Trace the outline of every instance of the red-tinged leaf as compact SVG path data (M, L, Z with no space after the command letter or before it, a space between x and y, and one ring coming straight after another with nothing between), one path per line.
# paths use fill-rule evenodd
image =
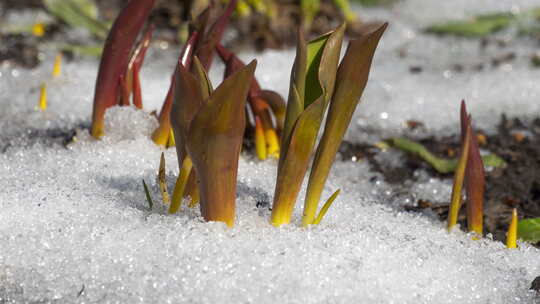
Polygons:
M191 65L192 57L193 51L194 53L195 46L199 38L199 35L197 31L194 31L184 46L184 47L179 58L178 64L182 64L185 67L189 69Z
M228 25L230 17L232 14L236 6L237 0L230 0L224 12L218 18L215 23L210 26L205 25L204 33L202 37L198 40L196 47L195 53L199 58L202 64L206 71L208 71L212 63L215 47L221 40L226 27ZM205 15L204 11L201 15ZM207 21L208 22L209 18L207 17Z
M201 213L206 221L223 221L229 226L234 225L235 215L235 203L238 161L244 135L245 121L244 109L250 82L257 62L253 61L244 68L225 80L212 94L208 102L203 105L193 119L190 125L186 143L187 150L192 160L197 175L199 179L200 201Z
M479 148L477 137L472 126L472 121L471 116L467 113L465 101L462 99L460 112L461 126L462 141L464 140L467 128L471 128L471 141L469 147L469 156L467 162L465 176L465 183L467 198L467 207L466 205L468 230L475 232L478 236L482 236L483 230L483 209L485 185L485 176L484 167Z
M460 111L460 115L461 135L461 139L462 145L465 138L468 122L469 116L467 112L466 105L464 100L461 101Z
M484 202L485 180L484 165L480 153L476 135L474 131L471 134L471 142L469 148L469 156L466 169L466 182L467 204L467 219L469 231L475 232L478 236L482 236L483 230L483 206ZM468 121L470 129L473 121L470 118Z
M259 95L270 107L276 119L277 127L278 130L282 130L283 128L285 117L286 105L285 101L282 96L275 92L270 90L261 90Z
M122 106L129 106L130 102L130 89L127 82L126 78L122 74L119 79L119 85L121 88L119 100L119 104Z
M174 80L174 89L172 107L170 110L170 121L175 135L176 147L179 164L183 163L186 151L185 146L187 142L187 136L190 124L196 114L204 103L203 93L201 91L201 86L197 78L186 68L182 65L179 65L176 70L176 74Z
M142 67L148 48L149 48L152 37L153 32L155 27L154 24L150 24L146 29L144 34L141 40L137 46L134 52L134 59L133 64L138 65L136 66Z
M177 66L171 78L171 83L165 100L163 104L158 118L159 126L154 132L152 136L153 141L158 145L165 146L169 140L169 136L171 127L170 122L170 115L173 102L175 77L177 71L179 66L188 67L191 63L191 59L194 48L194 45L197 40L198 34L194 32L186 43L177 62ZM184 153L178 155L179 159L183 160ZM186 150L182 147L180 147L181 150ZM182 164L181 160L178 164Z
M117 104L117 99L119 95L119 88L118 83L121 75L125 73L128 64L129 56L138 35L153 7L155 0L131 0L116 19L106 40L97 78L96 83L93 109L91 134L96 138L102 137L104 130L104 115L107 108Z
M139 69L140 69L139 64L135 64L133 68L133 97L133 105L139 109L143 109L142 99L141 82L140 84Z

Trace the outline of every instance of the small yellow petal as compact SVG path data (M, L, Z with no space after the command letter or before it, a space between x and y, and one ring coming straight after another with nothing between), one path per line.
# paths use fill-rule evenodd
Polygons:
M265 132L265 137L267 144L267 150L268 154L270 157L279 158L280 148L279 144L279 140L276 131L272 128L268 128Z

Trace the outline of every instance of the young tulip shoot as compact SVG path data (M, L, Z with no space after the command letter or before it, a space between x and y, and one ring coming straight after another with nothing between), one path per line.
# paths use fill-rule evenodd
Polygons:
M472 128L472 118L467 114L465 102L462 100L461 110L462 140L465 136L466 130L469 126L471 129L471 140L469 148L469 154L466 169L465 178L465 182L467 197L467 216L468 230L475 233L479 237L481 237L483 232L483 210L485 183L484 165L481 157L477 140L477 137Z
M229 226L234 225L235 213L236 183L238 162L245 126L244 108L248 90L254 71L256 63L251 63L228 78L213 92L211 86L202 66L196 56L192 73L182 66L178 66L175 81L176 92L171 113L171 121L175 135L183 145L177 145L177 152L181 162L185 157L185 152L191 158L199 183L201 213L205 220L225 222Z
M308 167L310 158L328 103L333 92L337 68L345 28L343 24L337 29L327 34L306 43L300 30L296 57L291 77L285 122L281 140L281 149L278 167L278 172L272 210L271 221L273 225L278 226L289 223L299 190Z
M104 133L104 118L105 110L110 107L117 104L117 100L120 88L119 84L120 76L124 74L128 65L129 55L132 49L136 39L152 9L154 5L155 0L131 0L121 12L115 21L109 33L105 44L96 82L93 108L91 132L92 136L99 139Z
M506 244L507 248L517 248L517 244L518 224L518 220L517 209L513 207L511 221L508 229L507 234Z
M458 163L457 167L454 173L454 184L453 184L451 200L449 209L447 229L451 231L453 227L457 224L459 211L461 206L462 200L462 189L464 181L467 162L468 161L469 149L471 141L471 130L470 125L468 125L464 141L462 143L461 154Z
M379 41L387 27L387 23L375 25L368 25L360 39L351 41L337 72L335 89L330 104L323 135L317 148L310 176L306 195L302 225L306 226L313 223L323 189L336 154L356 108L368 80L372 60Z

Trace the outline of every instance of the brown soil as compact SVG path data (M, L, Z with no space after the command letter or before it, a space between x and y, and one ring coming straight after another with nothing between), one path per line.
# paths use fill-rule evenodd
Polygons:
M510 218L512 208L517 208L520 219L540 217L540 117L529 122L525 122L517 118L511 119L502 116L496 134L488 135L479 130L478 134L484 135L486 139L485 144L480 147L503 158L507 163L506 168L497 168L486 172L484 228L485 233L491 233L496 240L504 241ZM409 153L402 167L394 168L386 168L373 157L378 152L375 147L368 145L353 145L349 143L344 143L341 148L342 158L349 159L354 156L368 160L373 170L377 171L384 175L386 182L397 185L402 184L404 180L415 180L414 171L422 168L435 177L453 179L452 174L443 175L437 172L421 159ZM459 135L441 138L430 137L419 141L437 156L444 157L455 157L459 150ZM446 221L449 201L443 202L431 202L420 198L415 206L408 206L404 209L412 212L430 208L438 214L441 220ZM460 215L461 227L465 227L465 213Z

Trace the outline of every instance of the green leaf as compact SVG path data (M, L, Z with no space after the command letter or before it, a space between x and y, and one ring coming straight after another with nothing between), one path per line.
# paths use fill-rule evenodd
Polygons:
M107 24L97 19L98 11L96 4L90 0L44 0L43 2L48 11L64 22L73 27L84 28L94 35L101 39L105 39L110 26Z
M326 35L318 38L309 42L307 46L307 71L305 83L305 95L304 108L306 108L312 103L323 93L321 85L319 81L319 67L323 52L323 49L329 36L330 35Z
M304 214L301 225L306 226L312 223L324 186L340 144L367 83L372 60L379 41L388 24L366 25L364 33L359 39L351 42L337 72L335 89L331 100L323 135L317 149L309 179L304 208Z
M271 222L277 226L288 223L301 185L308 167L311 154L330 98L334 88L336 74L345 28L345 23L335 30L312 41L306 45L301 30L299 34L296 57L292 72L284 128L282 133L281 148Z
M459 21L451 21L444 23L431 26L426 29L426 32L443 35L450 35L466 37L482 37L505 28L511 24L511 22L515 20L516 16L510 13L496 13L492 14L480 15L467 20Z
M335 191L326 202L321 209L318 215L313 222L313 225L317 225L320 224L320 223L326 214L328 210L331 206L339 194L340 193L340 189L339 189Z
M457 166L458 160L456 159L452 159L440 158L431 153L426 147L419 143L403 138L396 137L391 139L391 144L396 148L417 155L433 167L437 171L440 173L445 174L453 172ZM506 162L501 158L494 154L482 155L482 160L485 167L506 167Z
M102 46L98 45L82 45L70 44L66 44L62 46L59 48L63 51L68 51L74 53L75 55L86 56L98 57L101 56L103 50Z
M518 238L530 242L540 242L540 218L533 218L531 219L524 219L518 222Z
M143 178L142 182L146 197L147 201L149 205L149 209L152 210L153 208L153 201L150 194L149 190Z

